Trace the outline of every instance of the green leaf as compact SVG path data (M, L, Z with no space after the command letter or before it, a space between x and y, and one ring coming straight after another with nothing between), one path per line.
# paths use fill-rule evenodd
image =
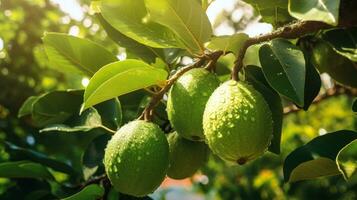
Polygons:
M82 98L83 91L79 90L75 90L71 91L56 91L47 93L38 97L37 101L34 102L32 108L32 119L37 126L42 127L51 124L62 123L71 117L74 113L78 113L81 105L83 97Z
M268 105L272 113L273 125L273 137L271 143L269 147L269 151L276 154L280 154L280 149L282 129L283 113L283 109L281 99L278 93L274 90L270 86L265 78L261 68L254 66L245 66L245 70L248 82L251 83L254 88L262 94Z
M345 179L346 180L357 174L357 161L356 163L357 157L357 140L355 140L343 148L338 155L336 159L338 166L341 172Z
M119 98L115 98L113 99L112 99L96 105L95 107L99 114L100 114L101 120L103 125L111 129L113 129L115 130L119 128L122 122L122 111L121 104L118 99Z
M146 46L128 37L117 30L106 21L101 14L97 14L96 16L104 29L110 38L120 46L124 48L126 48L126 52L129 54L134 55L146 62L151 63L155 62L155 59L158 57L162 59L165 59L163 50L161 49Z
M165 70L155 68L139 60L127 59L127 60L115 62L105 66L98 71L91 79L85 91L84 98L84 104L83 109L85 109L96 104L133 91L147 87L164 83L168 74Z
M48 156L39 152L29 149L27 149L17 146L14 144L7 142L5 144L6 150L10 155L12 159L21 160L28 160L44 165L53 169L60 172L66 173L72 175L76 174L72 167L65 163L48 157Z
M298 105L302 107L304 104L304 102L305 73L306 73L304 56L300 49L288 41L283 39L274 39L269 43L265 44L260 48L259 52L259 56L263 71L266 78L269 83L274 89L294 102Z
M38 97L39 96L32 96L27 99L26 100L22 105L19 110L18 115L19 118L24 116L32 114L32 108L33 104L37 101Z
M103 196L105 191L104 188L96 184L92 184L90 185L89 185L84 188L79 192L73 195L63 199L64 200L94 200L99 199Z
M192 53L198 53L202 54L204 50L203 44L209 40L212 34L212 30L211 25L207 16L201 6L197 1L187 0L145 0L145 2L150 14L150 19L163 25L173 30L182 41L188 50Z
M108 142L111 138L111 135L105 134L106 135L101 135L95 138L88 146L86 150L83 155L82 159L83 171L85 180L87 180L96 172L99 167L103 167L103 161L105 149Z
M117 61L117 58L110 52L103 47L89 40L76 37L64 34L58 33L45 33L45 35L43 38L45 50L51 65L56 69L63 72L78 73L86 75L91 76L103 66L109 63Z
M6 162L0 163L0 177L7 178L36 178L53 180L54 179L52 175L43 165L36 163L28 161L17 161L13 162Z
M128 37L133 39L145 45L158 48L180 48L184 47L181 43L177 41L177 37L171 30L166 27L152 21L149 17L149 15L145 6L144 0L137 0L133 1L123 0L102 0L101 7L101 13L105 20L110 24L116 29Z
M287 9L288 7L288 0L273 0L269 1L255 0L243 0L246 2L252 5L258 12L262 17L262 21L266 22L278 27L286 24L292 21L293 19L290 15Z
M352 110L355 112L357 112L357 99L355 99L352 106Z
M225 53L230 52L234 52L232 53L237 54L240 49L243 45L244 43L249 37L247 34L243 33L238 33L233 35L227 36L217 36L212 38L206 45L207 48L214 51L217 50L221 50Z
M41 133L44 132L58 131L63 132L77 132L81 131L82 132L86 132L92 130L92 129L102 127L102 124L101 117L95 108L91 108L86 110L79 116L73 118L75 119L68 120L70 124L51 124L43 129L40 130Z
M324 22L331 25L336 25L338 24L339 12L340 0L289 0L289 13L294 17L301 20L315 21L319 21Z
M309 59L305 55L306 67L305 87L304 92L305 90L304 99L304 104L303 108L306 112L308 109L313 101L319 93L319 92L321 88L321 80L320 76L318 72Z
M284 177L285 181L292 182L302 180L311 179L323 176L336 175L340 174L345 172L339 170L337 163L337 158L339 154L344 147L348 145L352 142L357 139L357 133L353 131L346 130L343 130L330 133L317 137L303 146L298 148L288 155L285 160L283 169L284 173Z
M322 35L323 39L329 42L332 46L335 51L340 54L355 62L357 62L357 29L355 26L354 28L342 29L338 29L330 30L326 32Z

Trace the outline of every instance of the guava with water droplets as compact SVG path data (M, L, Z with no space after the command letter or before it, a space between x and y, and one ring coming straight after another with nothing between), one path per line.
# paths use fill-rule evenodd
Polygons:
M167 109L168 117L172 125L179 135L187 139L197 141L203 141L204 137L202 123L202 117L205 106L208 99L212 92L219 86L220 82L216 75L213 74L202 68L197 68L191 70L187 72L176 81L173 85L169 92L167 105Z
M170 154L170 161L169 168L167 174L170 178L177 179L183 179L191 176L201 167L206 163L209 154L209 150L206 144L202 142L188 140L180 136L175 132L170 134L169 134L168 138Z
M156 124L141 120L137 120L128 123L119 129L108 143L105 151L104 162L105 169L109 179L116 190L122 193L139 197L152 193L161 183L166 175L169 163L169 148L167 140L163 132Z
M203 125L205 137L210 148L216 155L225 160L242 164L254 159L265 152L270 144L273 132L273 127L272 114L267 103L261 94L248 84L231 80L224 83L213 92L206 105L203 117Z

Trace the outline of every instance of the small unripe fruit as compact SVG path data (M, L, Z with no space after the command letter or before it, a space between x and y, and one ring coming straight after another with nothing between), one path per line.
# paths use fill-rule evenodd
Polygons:
M144 196L153 192L158 187L165 177L168 168L169 160L169 151L167 139L161 129L156 125L152 123L140 120L136 120L129 123L120 128L108 143L105 153L104 160L105 169L109 179L116 190L122 193L134 196Z
M357 65L353 62L347 58L335 52L329 44L325 42L320 42L313 48L312 61L313 65L321 72L325 72L329 74L333 79L342 84L353 87L357 87Z
M191 141L183 138L179 136L176 132L169 134L168 138L170 153L170 162L168 171L167 175L171 178L176 179L183 179L192 176L198 169L204 165L208 158L209 150L206 144L202 142Z
M268 105L261 94L248 84L231 80L226 82L216 89L208 100L203 117L203 126L206 139L209 146L212 151L221 158L225 160L242 164L254 159L265 152L269 145L272 137L273 124L272 119L272 114Z
M208 99L212 92L218 87L220 83L218 79L214 74L210 73L204 69L200 68L198 69L193 69L187 72L182 76L178 79L171 89L168 96L167 109L168 117L172 125L180 136L190 140L203 141L204 137L202 125L202 117L205 106Z

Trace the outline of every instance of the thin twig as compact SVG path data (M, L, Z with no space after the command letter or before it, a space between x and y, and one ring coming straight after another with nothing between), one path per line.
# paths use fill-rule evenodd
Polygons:
M216 51L198 58L196 61L189 65L180 69L171 77L166 82L165 86L157 93L153 95L151 100L139 118L148 121L152 120L151 119L153 114L153 110L158 104L165 94L179 77L180 77L185 73L191 69L201 67L208 60L217 60L224 53L221 51Z
M294 39L310 33L317 32L315 31L331 28L331 26L327 24L321 22L313 21L298 21L298 22L284 26L270 33L250 38L247 40L245 42L238 52L234 67L233 68L231 76L232 79L238 81L238 72L242 69L243 65L243 59L248 48L253 45L272 40L272 39L279 38Z

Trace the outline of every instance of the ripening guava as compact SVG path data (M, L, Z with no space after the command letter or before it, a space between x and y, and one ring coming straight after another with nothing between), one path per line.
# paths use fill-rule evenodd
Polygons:
M193 69L187 72L177 80L170 90L168 97L167 108L168 117L172 125L175 129L179 135L187 139L197 141L203 141L204 137L202 125L202 117L206 102L213 91L218 87L220 83L217 77L213 74L204 69L201 68L197 69Z
M342 84L353 87L357 87L357 65L353 62L347 58L337 53L333 49L328 43L324 42L320 42L313 48L312 59L312 63L321 73L324 72L328 73L333 79Z
M105 152L104 161L105 169L109 179L116 190L122 193L134 196L144 196L153 192L158 187L165 177L169 163L169 149L167 140L162 130L155 124L141 120L137 120L128 123L119 129L108 143Z
M167 175L171 178L176 179L183 179L192 176L198 169L204 165L208 158L209 153L209 149L205 143L196 141L192 141L185 139L180 136L175 132L170 134L169 134L168 138L170 154L170 162L168 171Z
M261 94L248 84L230 80L223 84L215 90L207 102L203 117L203 125L205 137L210 148L216 155L225 160L242 164L254 159L265 152L270 144L272 138L273 128L272 114L267 103Z

